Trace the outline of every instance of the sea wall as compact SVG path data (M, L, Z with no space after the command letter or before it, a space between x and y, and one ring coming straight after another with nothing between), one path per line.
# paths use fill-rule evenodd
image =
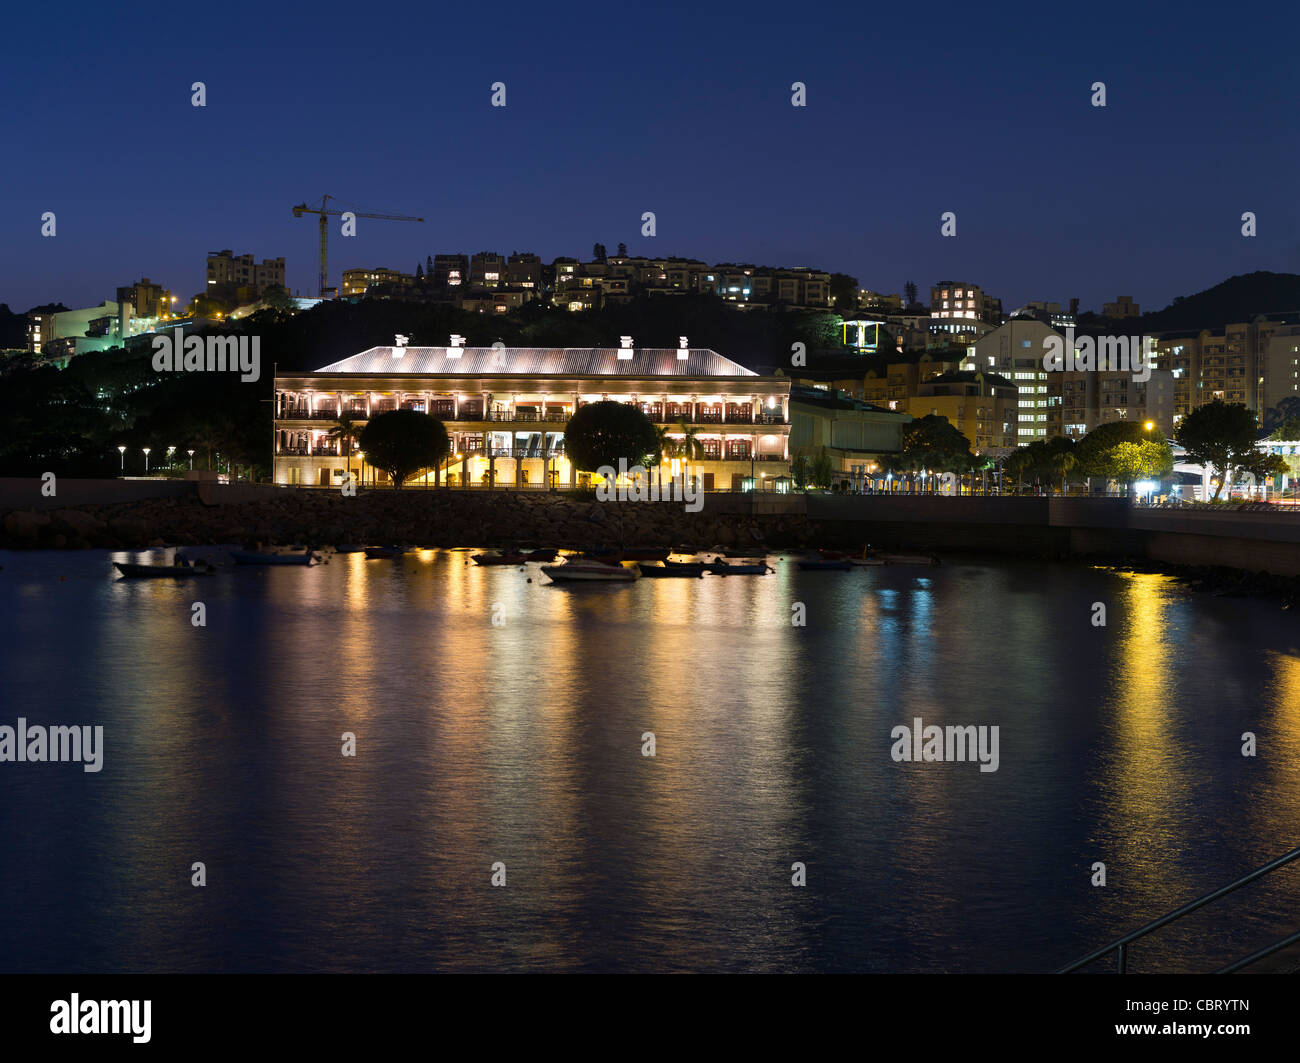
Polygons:
M699 512L689 512L683 502L597 502L591 495L536 491L430 490L363 490L348 498L336 490L146 481L60 481L56 497L38 506L39 481L0 482L0 548L121 548L239 542L339 544L392 542L420 546L499 546L519 544L577 547L624 544L686 547L859 548L866 544L890 550L1143 561L1186 566L1214 566L1300 578L1300 511L1193 508L1165 510L1131 506L1121 499L706 494Z

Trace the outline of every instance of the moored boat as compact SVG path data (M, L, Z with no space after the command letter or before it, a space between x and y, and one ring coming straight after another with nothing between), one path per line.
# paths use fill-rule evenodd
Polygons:
M940 564L940 559L935 555L928 555L884 554L880 557L885 565L915 565L936 566Z
M497 553L472 555L472 560L479 566L515 566L524 564L528 557L521 553L505 553L499 552Z
M381 547L365 547L364 552L367 559L387 559L399 557L405 552L405 548L398 546L383 546Z
M113 565L123 577L134 578L184 578L200 576L209 576L214 574L213 568L205 562L167 565L141 564L122 562L112 562Z
M706 571L712 574L721 576L736 575L762 575L774 571L764 562L743 564L727 561L721 557L706 566Z
M596 561L569 560L562 563L541 565L541 571L555 582L630 582L639 578L640 572L635 565L630 568Z
M691 578L702 577L710 566L704 562L675 562L666 560L660 564L646 563L638 565L642 577L655 578Z

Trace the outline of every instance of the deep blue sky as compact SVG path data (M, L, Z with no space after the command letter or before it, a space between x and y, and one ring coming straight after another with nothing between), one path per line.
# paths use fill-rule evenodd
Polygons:
M344 267L385 265L410 271L431 252L491 250L589 257L593 242L628 243L629 252L840 269L885 292L950 278L980 283L1010 310L1028 300L1081 298L1085 310L1126 292L1150 310L1242 271L1298 271L1296 13L1284 5L1109 4L1022 6L819 3L361 4L179 6L70 4L9 7L4 15L0 299L18 311L48 300L90 306L143 274L186 296L202 289L205 252L221 248L287 259L290 290L314 295L315 218L293 219L289 207L327 192L359 207L426 217L424 225L361 220L356 238L331 240L331 283ZM940 214L957 212L958 237L939 236ZM190 107L190 84L207 82L208 107ZM1242 211L1258 213L1259 236L1240 236ZM506 82L508 107L489 106L491 82ZM1108 107L1089 106L1093 81L1107 82ZM41 238L39 216L55 210L59 235ZM658 236L640 237L642 211L657 212ZM792 108L790 84L807 83L808 107Z

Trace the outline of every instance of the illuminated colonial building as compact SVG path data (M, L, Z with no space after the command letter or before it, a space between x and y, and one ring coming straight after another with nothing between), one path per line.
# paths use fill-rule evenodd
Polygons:
M361 423L387 410L409 409L432 414L446 425L453 453L443 467L417 479L416 484L443 482L459 487L560 487L585 483L585 474L571 467L564 452L564 428L578 406L607 399L636 405L667 432L672 456L665 461L673 473L697 477L705 490L783 484L789 468L789 379L760 376L709 349L691 348L683 336L681 349L637 348L628 336L614 349L467 347L454 335L448 347L378 346L309 373L275 376L275 481L282 484L335 485L343 481L348 458L329 432L341 414ZM364 480L384 482L384 474L365 466ZM699 443L700 457L691 456L686 436ZM360 470L364 456L354 448L353 472Z

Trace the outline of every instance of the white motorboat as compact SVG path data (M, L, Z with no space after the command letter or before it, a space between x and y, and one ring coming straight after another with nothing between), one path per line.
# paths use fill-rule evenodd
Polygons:
M635 565L629 567L601 562L570 559L562 563L541 565L541 571L552 580L558 582L630 582L636 580L641 573Z

